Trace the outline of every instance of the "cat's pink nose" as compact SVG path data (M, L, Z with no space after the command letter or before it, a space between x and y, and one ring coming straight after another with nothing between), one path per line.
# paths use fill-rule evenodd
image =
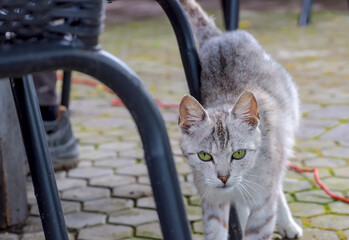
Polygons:
M226 183L227 179L231 176L227 175L229 176L218 176L219 179L224 183Z

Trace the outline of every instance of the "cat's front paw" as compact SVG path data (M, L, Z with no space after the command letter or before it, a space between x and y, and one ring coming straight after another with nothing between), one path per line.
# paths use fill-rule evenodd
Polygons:
M205 240L227 240L228 238L228 230L222 227L217 221L212 221L211 219L210 226L206 229L205 230Z
M292 221L286 226L280 227L278 227L279 234L280 233L284 238L291 239L296 239L300 238L303 234L303 230L302 229L296 222Z

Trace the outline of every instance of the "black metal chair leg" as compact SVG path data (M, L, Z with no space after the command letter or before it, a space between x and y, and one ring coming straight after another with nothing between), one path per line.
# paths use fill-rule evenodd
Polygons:
M176 36L186 77L190 93L195 98L200 101L201 97L200 90L200 75L201 69L197 50L194 39L189 22L183 9L178 0L157 0L167 15L170 21Z
M240 0L222 0L221 2L223 11L225 26L227 31L230 31L238 29L239 21Z
M299 21L299 26L306 26L308 25L310 21L311 13L312 0L303 0L302 4L302 8Z
M69 108L70 95L71 81L72 71L64 71L63 74L62 94L61 95L61 105L65 106L65 107Z
M0 73L6 76L11 74L15 68L18 74L22 74L26 71L25 67L28 62L27 58L31 58L31 71L35 71L65 69L80 71L100 80L117 94L125 104L135 121L141 136L147 165L154 195L161 227L164 239L169 240L189 240L191 239L189 226L179 185L169 141L164 123L157 106L148 91L136 75L122 62L112 55L102 51L93 52L55 46L41 53L35 51L35 49L28 49L25 55L21 55L21 58L12 53L10 57L4 56L0 60ZM47 172L53 176L53 170L48 165L47 161L42 160ZM33 171L39 172L39 163L31 166ZM37 141L32 141L32 143L37 142L44 144L42 139L38 137ZM19 97L26 88L18 87L23 90L17 94ZM29 126L24 122L22 125L29 129ZM37 131L40 126L34 126ZM42 188L48 187L47 183ZM15 67L12 61L16 61ZM31 150L29 146L28 149L29 154ZM47 152L41 154L47 156ZM50 239L59 239L57 238L47 238Z
M23 139L30 168L33 183L44 231L46 239L51 239L68 240L67 232L62 209L56 184L55 177L47 144L42 121L32 78L30 75L22 78L11 79L11 86L15 102Z

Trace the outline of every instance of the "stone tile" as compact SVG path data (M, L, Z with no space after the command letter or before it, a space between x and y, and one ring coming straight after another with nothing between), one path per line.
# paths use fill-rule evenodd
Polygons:
M325 213L325 210L323 205L318 204L306 203L294 202L288 204L291 210L293 216L300 217L304 217L311 216L316 214Z
M345 229L349 228L349 220L348 216L343 215L339 215L327 214L328 215L323 215L315 217L308 219L310 220L310 224L313 226L324 228L344 229Z
M132 149L138 146L137 142L123 142L119 141L117 142L113 142L99 145L98 150L111 151L122 151Z
M106 213L108 214L117 211L128 209L132 207L133 207L133 202L132 200L120 199L106 198L102 198L104 199L101 199L89 201L84 202L84 207L83 207L85 211L89 211Z
M192 171L189 165L185 162L180 162L182 163L176 163L176 167L177 173L181 174L182 175L187 175L192 173Z
M134 209L129 209L112 213L109 218L108 222L111 223L118 224L135 226L151 222L158 221L158 217L156 211L143 209L133 208Z
M195 222L192 224L194 233L199 233L203 234L204 232L204 228L203 223L202 221L199 221Z
M317 150L330 149L336 147L336 145L334 141L324 140L302 140L298 140L295 147L297 149L300 151L306 151L313 150L311 151Z
M141 184L150 185L150 183L151 185L150 180L148 176L141 176L139 177L138 178L138 183Z
M343 167L345 168L341 168L333 169L334 175L344 177L349 177L349 167Z
M136 236L147 238L156 239L163 239L160 226L159 223L149 223L151 224L146 224L138 226L136 229Z
M205 237L202 235L194 235L192 236L193 240L205 240Z
M123 167L129 165L133 165L135 164L135 160L130 158L129 159L123 158L115 158L109 159L110 158L102 160L101 160L94 162L94 166L102 168L102 167L109 168L116 168Z
M156 209L155 202L153 197L145 197L143 198L139 198L137 201L137 207L144 208Z
M310 167L337 167L344 166L348 163L347 162L341 159L337 159L321 158L318 158L314 159L307 160L303 163L306 163L304 164Z
M194 184L189 182L180 182L181 191L184 196L190 196L198 194L197 190Z
M58 180L56 179L61 179L65 178L67 174L66 175L66 171L56 171L55 174L55 179Z
M88 160L81 160L83 161L79 161L77 167L78 168L88 168L92 167L92 162Z
M45 232L36 232L34 233L28 233L24 234L22 238L20 239L25 240L46 240L44 233Z
M329 203L334 201L334 199L333 199L329 196L322 190L311 190L313 191L309 191L297 193L295 195L297 200L300 201L305 202L320 203L324 204ZM341 192L337 192L339 191L335 192L332 193L342 196Z
M283 188L285 192L295 192L312 188L311 184L307 181L302 181L293 179L289 179L285 178L283 182Z
M200 206L186 206L186 210L188 219L190 221L196 221L201 219L202 217L202 211Z
M117 174L127 175L136 176L144 176L148 175L148 171L146 165L142 164L136 164L128 166L118 168L116 171Z
M114 188L113 191L113 196L118 197L130 198L135 199L139 199L137 198L152 196L152 190L150 186L143 185L137 184L133 184L131 185L123 186Z
M103 159L111 158L116 157L116 154L112 152L99 150L94 150L96 151L85 152L81 154L80 155L80 159L94 160ZM91 135L94 136L95 134Z
M91 179L89 185L94 186L103 187L107 187L111 188L119 186L132 184L136 182L136 181L135 177L128 176L110 175L111 176L100 177Z
M321 106L316 104L301 104L300 111L303 113L314 112L312 111L317 110L321 109Z
M345 236L346 234L347 239L349 239L349 230L345 231L344 232Z
M94 168L90 167L92 168L77 168L73 169L68 172L68 176L74 178L80 178L89 179L110 175L114 174L112 169L98 168Z
M107 189L103 188L87 187L83 187L83 188L74 189L65 191L62 193L62 197L61 198L65 200L82 201L86 201L98 199L102 198L109 197L110 193L111 192Z
M106 224L108 225L104 225L88 228L83 229L79 232L78 239L79 240L110 240L123 239L127 237L132 237L133 233L133 229L131 227L121 226L110 225Z
M349 188L349 179L345 178L334 177L330 177L322 180L325 185L331 190L333 191L337 190L339 191L348 190Z
M337 148L327 149L323 150L322 152L324 156L329 156L341 158L349 158L349 148L345 147L335 147Z
M62 178L64 179L57 179L56 181L58 190L60 191L64 191L66 190L78 188L85 187L87 183L86 180L78 179Z
M71 213L78 212L80 211L81 207L80 203L76 202L68 201L61 200L61 204L64 215L65 214ZM32 204L34 205L31 205L30 214L33 215L39 216L39 212L38 207L36 204Z
M201 206L201 204L200 197L197 195L193 195L195 196L191 196L189 199L189 205L196 206Z
M19 238L20 237L16 234L4 232L5 233L0 233L0 239L3 240L18 240Z
M84 212L80 212L78 213L74 213L65 215L65 219L68 229L79 229L96 225L101 224L105 224L106 222L106 216L102 214L90 213Z
M331 203L328 205L331 211L333 212L345 214L349 214L349 204L338 201Z
M136 149L131 149L121 150L117 153L120 154L117 156L121 157L134 158L140 159L144 158L144 153L143 149L139 148L134 148Z
M43 230L41 221L40 217L31 216L30 215L26 221L26 224L23 229L24 234L25 233L42 232Z
M298 130L296 134L296 138L303 139L308 139L319 136L321 133L325 131L325 129L320 127L303 127Z
M347 124L343 124L329 131L322 135L320 139L328 140L345 141L349 141L349 135L347 134L349 131L349 123L345 123Z
M299 239L304 240L339 240L338 236L337 236L336 232L333 231L323 230L312 228L308 228L303 230L303 236Z
M331 106L327 107L324 107L320 109L310 113L308 116L310 118L317 118L336 119L340 119L349 118L349 107L345 106Z

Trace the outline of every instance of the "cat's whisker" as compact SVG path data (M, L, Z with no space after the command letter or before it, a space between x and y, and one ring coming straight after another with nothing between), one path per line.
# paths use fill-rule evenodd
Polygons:
M246 200L245 204L248 206L249 205L250 206L252 206L252 203L250 198L246 191L246 189L242 186L244 185L240 184L238 185L242 188L240 188L246 198L248 200L249 204L248 204Z
M246 192L249 197L250 203L251 208L253 206L252 201L253 201L255 206L257 206L257 204L254 198L251 193L247 190L243 184L241 184L242 189Z
M238 192L239 190L240 196L241 196L243 200L245 205L248 205L244 195L241 190L240 188L240 184L237 185Z
M245 179L242 180L245 182L247 182L253 184L258 187L262 189L260 190L265 190L265 187L253 181Z
M246 190L251 197L253 201L255 206L257 206L258 205L254 197L253 198L253 194L248 191L248 189L246 189ZM261 192L258 192L253 188L250 186L245 182L246 186L247 187L248 187L255 191L257 194Z
M247 187L251 188L251 189L257 193L261 193L264 192L260 189L257 190L257 189L251 186L251 182L244 180L243 181Z

